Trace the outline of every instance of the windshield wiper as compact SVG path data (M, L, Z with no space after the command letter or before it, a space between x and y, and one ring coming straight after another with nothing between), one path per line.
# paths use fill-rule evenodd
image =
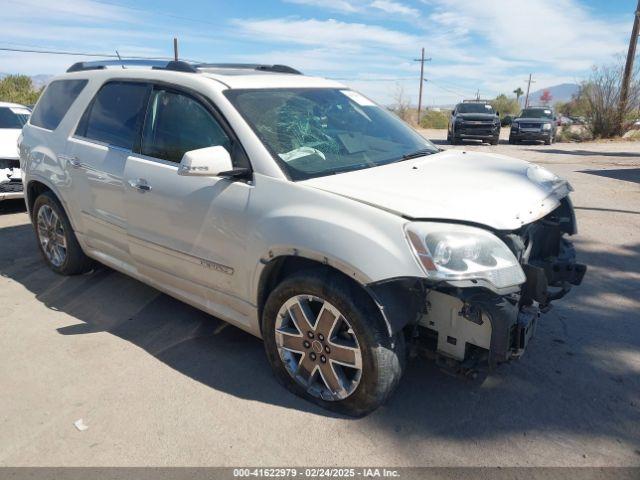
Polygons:
M395 161L409 160L407 159L417 158L423 156L429 155L438 152L430 149L421 149L403 155L400 159L399 159Z

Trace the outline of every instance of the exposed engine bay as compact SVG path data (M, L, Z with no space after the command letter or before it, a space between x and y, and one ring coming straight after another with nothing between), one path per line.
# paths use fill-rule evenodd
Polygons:
M423 354L433 359L448 372L475 378L482 371L486 371L500 363L521 357L534 334L542 313L549 312L552 302L565 296L573 286L581 283L586 271L586 265L577 263L573 245L566 237L576 233L576 224L571 201L567 195L556 209L544 217L515 231L495 232L507 245L517 258L526 276L526 281L511 293L499 294L482 287L460 288L445 284L429 285L427 281L413 287L425 301L419 309L417 322L409 326L412 352L416 354Z

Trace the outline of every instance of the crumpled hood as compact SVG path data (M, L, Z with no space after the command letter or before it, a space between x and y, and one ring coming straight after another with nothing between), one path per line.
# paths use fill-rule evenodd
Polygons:
M547 170L525 161L497 154L449 150L420 158L362 170L306 180L300 183L372 205L411 219L430 219L462 221L485 225L498 230L513 230L542 217L557 207L560 200L571 191L570 185Z
M0 158L7 159L15 159L19 158L17 146L17 141L21 132L21 129L0 129Z

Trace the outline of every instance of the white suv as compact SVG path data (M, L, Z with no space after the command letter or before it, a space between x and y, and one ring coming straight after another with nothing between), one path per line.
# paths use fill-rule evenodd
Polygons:
M574 249L565 237L577 232L567 182L532 164L500 155L439 149L368 98L334 81L306 76L287 66L129 62L78 63L48 85L23 132L20 149L26 188L26 201L45 261L57 272L69 275L85 272L95 259L264 339L267 356L279 380L295 393L330 409L352 415L364 415L379 406L398 384L408 351L427 353L449 371L474 377L499 363L520 356L531 337L540 311L581 281L586 267L575 262Z
M5 102L0 102L0 201L9 199L22 198L23 194L23 185L21 175L18 152L17 143L21 130L26 122L27 122L31 112L28 108L20 104Z

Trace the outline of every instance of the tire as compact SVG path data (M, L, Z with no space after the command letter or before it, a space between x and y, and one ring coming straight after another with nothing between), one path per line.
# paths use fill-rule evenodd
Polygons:
M495 137L491 139L490 144L493 145L498 145L499 141L499 137Z
M549 138L544 140L544 144L547 145L551 145L553 140L551 137Z
M35 230L39 249L47 265L58 274L67 275L74 275L88 272L93 266L93 261L85 255L80 246L63 207L52 192L48 191L38 196L35 200L32 215L32 220Z
M516 144L518 143L515 139L510 137L509 140L509 144Z
M452 135L450 140L450 144L452 145L456 145L460 144L460 140L454 135Z
M282 281L270 294L265 304L262 317L262 331L267 356L278 381L295 394L324 408L338 413L356 417L364 416L382 405L399 383L406 361L404 333L400 332L392 337L376 306L362 289L350 279L327 269L314 269L296 273ZM303 321L294 321L294 312L300 312L301 305L307 312L309 317L314 323L313 337L305 330ZM343 366L335 361L346 352L354 353L347 363L361 366L360 370ZM325 371L340 387L332 391L328 386L332 381L325 381ZM317 312L330 311L326 318ZM360 352L360 361L355 360L358 354L354 347ZM350 347L343 347L347 341L351 342ZM311 368L311 376L305 375Z

